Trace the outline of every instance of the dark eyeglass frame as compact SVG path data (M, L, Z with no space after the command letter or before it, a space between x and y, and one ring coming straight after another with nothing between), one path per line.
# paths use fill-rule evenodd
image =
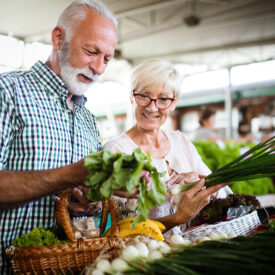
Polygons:
M169 108L175 100L175 98L164 97L162 98L153 99L149 96L144 94L138 93L133 92L133 95L137 104L138 105L142 107L146 107L150 105L152 101L154 102L156 107L159 109L163 110ZM141 96L146 97L150 99L149 103L146 105L142 105L138 104L137 99L136 101L136 96ZM169 106L168 106L164 108L158 106L157 101L160 99L169 99L170 101L170 102Z

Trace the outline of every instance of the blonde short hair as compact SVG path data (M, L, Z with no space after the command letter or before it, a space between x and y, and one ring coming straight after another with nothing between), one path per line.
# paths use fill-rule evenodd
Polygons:
M132 74L131 81L131 91L140 92L146 90L150 90L161 87L162 89L169 90L173 90L175 94L174 93L175 98L179 96L181 88L182 78L178 71L168 62L158 59L148 59L139 64L134 70Z

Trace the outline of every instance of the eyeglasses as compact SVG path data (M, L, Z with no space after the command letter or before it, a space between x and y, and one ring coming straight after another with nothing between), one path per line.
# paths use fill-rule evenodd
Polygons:
M152 101L154 102L157 108L161 109L165 109L169 107L175 99L173 98L169 98L163 97L155 99L153 99L150 97L146 95L138 93L134 93L133 95L138 106L146 107L150 105Z

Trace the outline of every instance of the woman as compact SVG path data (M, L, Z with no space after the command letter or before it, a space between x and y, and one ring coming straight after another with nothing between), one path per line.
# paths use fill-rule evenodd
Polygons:
M131 129L117 138L105 143L104 148L131 154L138 146L145 152L151 154L153 164L159 172L165 171L166 174L163 179L168 185L175 183L182 183L199 179L199 175L206 176L211 172L202 161L195 148L182 132L178 131L164 131L160 129L167 119L169 115L176 107L181 84L181 78L178 72L167 62L156 59L152 59L143 62L133 71L131 83L132 87L131 100L135 110L136 123ZM163 205L152 209L149 214L149 218L158 220L164 224L168 230L172 228L175 234L179 230L176 226L184 224L191 220L205 205L209 203L210 196L226 185L215 186L205 189L203 178L195 186L184 194L176 210L171 205L171 199L168 198ZM120 219L129 216L134 216L136 208L135 200L117 199ZM225 190L221 190L219 195L225 197L227 192L231 192L227 186Z

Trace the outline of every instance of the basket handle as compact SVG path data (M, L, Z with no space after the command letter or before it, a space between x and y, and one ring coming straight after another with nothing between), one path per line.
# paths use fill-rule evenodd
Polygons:
M56 209L56 218L57 222L64 230L68 238L72 241L76 240L72 224L70 218L67 206L67 202L69 198L70 198L72 194L72 190L71 189L66 191L59 194L60 198L60 200L57 204ZM102 216L100 226L100 233L101 235L104 231L106 226L109 211L111 215L111 233L110 237L112 238L114 237L118 237L118 219L117 214L116 203L114 199L113 198L110 200L106 199L103 203Z

